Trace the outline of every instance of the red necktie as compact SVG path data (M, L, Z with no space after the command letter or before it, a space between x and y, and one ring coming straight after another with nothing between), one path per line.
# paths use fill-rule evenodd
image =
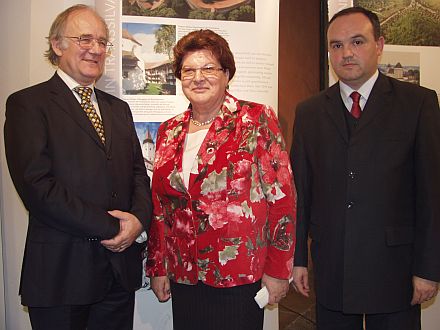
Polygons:
M360 105L359 103L361 96L358 92L355 91L351 93L350 97L352 98L353 102L351 110L351 114L354 118L359 119L361 115L362 112L361 111Z

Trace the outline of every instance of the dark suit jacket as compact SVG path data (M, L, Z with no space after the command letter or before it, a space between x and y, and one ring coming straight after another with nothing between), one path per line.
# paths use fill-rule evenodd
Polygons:
M440 280L440 112L437 98L434 91L407 83L400 82L380 74L374 86L357 127L349 139L344 112L345 108L341 98L338 84L299 105L297 109L291 157L298 194L297 242L294 266L307 266L307 238L309 233L312 239L311 248L318 301L328 308L349 313L387 313L408 308L412 295L412 275L436 281Z
M7 161L13 182L29 214L29 222L22 271L20 290L23 305L38 307L68 304L88 304L100 300L110 287L114 272L127 291L133 291L141 285L142 264L140 251L145 245L135 243L123 253L111 253L100 244L100 240L114 237L119 232L119 220L109 215L106 211L117 209L134 214L147 230L151 217L151 201L149 183L129 107L126 103L102 91L95 90L105 130L106 146L102 144L92 125L73 94L56 73L49 81L14 93L8 98L6 106L5 139Z

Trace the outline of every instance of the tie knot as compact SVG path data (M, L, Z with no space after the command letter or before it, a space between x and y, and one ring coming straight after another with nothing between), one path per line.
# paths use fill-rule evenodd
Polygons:
M90 87L78 86L73 89L76 93L78 93L82 101L89 102L91 101L92 90Z
M350 96L352 99L354 103L358 103L359 105L359 101L361 97L361 94L356 91L355 91L351 93Z

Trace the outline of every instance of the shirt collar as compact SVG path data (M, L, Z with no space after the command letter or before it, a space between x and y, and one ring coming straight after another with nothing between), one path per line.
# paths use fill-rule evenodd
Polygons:
M357 90L365 100L368 100L368 98L377 79L379 75L378 69L372 76ZM345 100L349 98L351 94L355 90L351 88L351 87L339 80L340 91L341 97Z
M57 71L56 71L59 76L66 84L69 88L71 90L80 85L71 77L61 69L57 67ZM83 87L88 87L92 88L93 93L94 91L94 85L93 83L91 84Z

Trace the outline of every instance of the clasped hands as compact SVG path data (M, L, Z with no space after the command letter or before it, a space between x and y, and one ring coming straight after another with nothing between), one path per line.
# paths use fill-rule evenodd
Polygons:
M108 213L115 218L119 219L120 227L119 233L115 237L106 240L102 240L101 243L104 247L113 252L122 252L132 245L132 244L144 229L141 223L137 218L137 217L130 213L117 210L108 211Z
M272 277L264 273L261 280L262 284L262 288L264 286L268 289L269 297L268 304L275 304L280 302L280 300L284 298L287 294L289 290L289 280L285 279L280 279Z

